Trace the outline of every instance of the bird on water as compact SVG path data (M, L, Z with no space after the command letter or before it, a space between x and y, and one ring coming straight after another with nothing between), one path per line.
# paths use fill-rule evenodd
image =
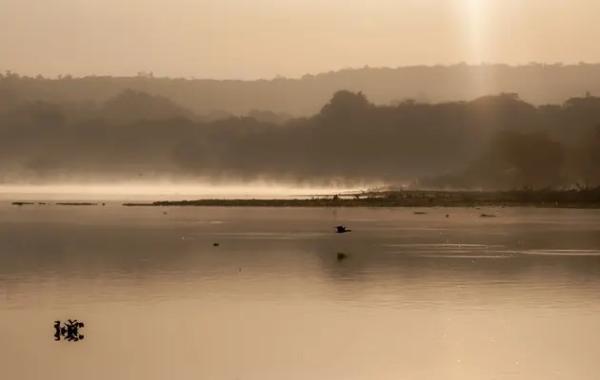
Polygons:
M344 233L351 232L352 230L347 228L346 226L340 225L335 227L336 229L336 233Z

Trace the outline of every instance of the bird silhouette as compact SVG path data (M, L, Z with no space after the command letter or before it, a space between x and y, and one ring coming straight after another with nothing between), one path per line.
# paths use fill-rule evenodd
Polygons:
M340 225L335 227L337 233L342 233L351 232L352 230L342 225Z

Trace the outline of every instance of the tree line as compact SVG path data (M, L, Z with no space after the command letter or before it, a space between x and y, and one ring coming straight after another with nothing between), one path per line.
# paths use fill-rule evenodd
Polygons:
M559 105L531 105L512 93L481 97L471 101L428 103L410 100L391 105L375 105L362 93L343 90L335 93L314 115L287 119L278 118L276 113L264 111L244 116L231 116L210 120L164 97L127 89L101 103L50 102L37 100L6 103L0 109L0 181L4 183L52 181L168 179L251 180L259 179L319 183L357 183L382 182L432 188L487 188L494 189L600 187L600 99L591 95L570 99Z

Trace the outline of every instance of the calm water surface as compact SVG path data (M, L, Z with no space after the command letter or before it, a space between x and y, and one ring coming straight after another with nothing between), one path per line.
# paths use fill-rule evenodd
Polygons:
M600 364L600 211L521 208L408 209L212 208L125 208L116 203L104 207L12 206L5 202L0 208L0 379L395 379L598 379ZM53 342L53 320L75 318L85 321L85 340L76 343ZM337 236L332 227L340 223L350 226L354 232ZM481 213L496 214L496 218L480 218ZM348 255L346 260L337 261L340 251Z

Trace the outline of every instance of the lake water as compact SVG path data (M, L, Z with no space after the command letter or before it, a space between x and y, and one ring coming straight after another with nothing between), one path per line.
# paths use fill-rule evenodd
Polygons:
M415 380L544 379L598 379L600 363L600 211L523 208L342 209L328 208L125 208L116 203L95 207L41 205L17 207L4 202L0 209L0 379L274 379L410 379ZM79 342L53 341L53 322L70 318L85 321L85 339ZM347 224L354 232L335 235L333 225ZM495 218L481 218L480 213L495 214ZM338 261L337 253L345 253L348 257Z

